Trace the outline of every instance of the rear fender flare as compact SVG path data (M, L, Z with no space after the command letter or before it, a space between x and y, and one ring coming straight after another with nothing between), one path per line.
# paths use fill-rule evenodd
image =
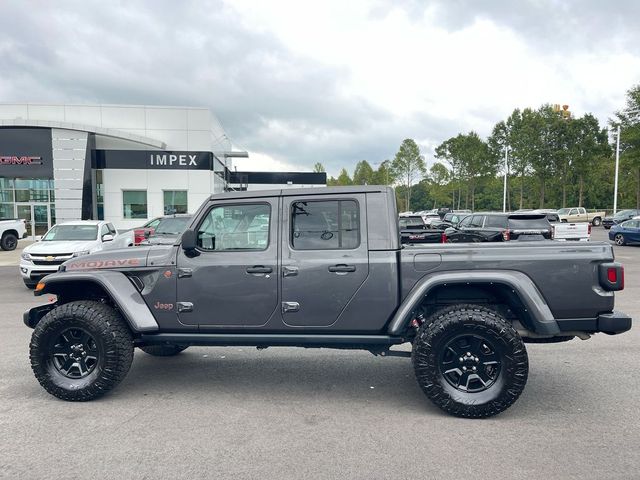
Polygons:
M522 272L512 271L466 271L462 272L448 272L436 273L423 277L408 294L390 322L388 331L389 335L402 335L411 319L411 314L423 301L434 288L451 284L465 285L482 284L497 284L506 286L516 293L524 305L531 318L536 333L546 335L555 335L561 333L558 325L542 295L532 280Z
M118 308L133 332L150 332L159 330L159 326L146 303L139 292L132 283L123 273L116 271L94 271L72 272L67 271L46 276L41 282L45 285L43 289L36 291L36 294L50 293L55 294L61 291L67 284L80 282L94 284L104 290Z

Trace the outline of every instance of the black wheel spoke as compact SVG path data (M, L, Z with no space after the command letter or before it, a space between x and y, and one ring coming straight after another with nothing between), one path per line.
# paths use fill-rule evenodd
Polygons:
M83 378L90 374L98 364L99 358L99 352L98 347L94 339L89 332L81 328L70 328L60 333L50 350L51 360L53 365L60 373L68 378L76 379Z
M483 391L490 387L497 379L501 366L501 356L494 348L489 340L483 336L475 334L463 334L452 338L445 346L440 356L439 362L441 374L451 386L463 392L474 393Z

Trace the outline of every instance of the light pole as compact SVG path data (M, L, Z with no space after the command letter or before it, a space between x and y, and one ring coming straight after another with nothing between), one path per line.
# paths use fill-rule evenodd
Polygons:
M505 144L504 168L505 169L504 176L503 198L503 212L506 212L506 208L507 188L508 164L508 145Z

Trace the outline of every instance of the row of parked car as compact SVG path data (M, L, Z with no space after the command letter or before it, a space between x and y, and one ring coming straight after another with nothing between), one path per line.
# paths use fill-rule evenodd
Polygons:
M570 223L561 221L560 215L556 211L544 210L521 211L504 213L500 212L441 211L434 211L400 214L399 225L401 238L404 244L419 243L491 242L499 241L553 239L559 240L588 241L591 233L591 223L582 222Z
M103 221L97 221L91 220L61 223L54 226L45 233L40 240L24 248L22 252L19 268L24 283L28 288L33 288L41 278L58 270L59 265L72 258L78 257L103 250L131 247L142 245L173 244L187 227L192 216L178 214L154 218L138 228L118 232L111 222Z

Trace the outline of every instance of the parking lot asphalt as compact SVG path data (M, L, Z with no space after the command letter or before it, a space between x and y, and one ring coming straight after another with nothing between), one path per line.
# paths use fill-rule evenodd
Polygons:
M28 307L44 302L22 286L16 266L0 266L0 478L52 479L101 478L125 479L266 478L361 479L401 478L530 479L628 479L640 477L640 381L639 326L620 336L595 335L591 340L545 345L529 344L530 374L526 389L516 404L499 416L484 420L465 420L447 416L431 404L418 388L408 358L377 358L366 352L279 348L191 348L174 358L153 358L138 350L127 378L107 397L87 403L68 403L50 396L37 383L28 364L28 346L31 330L22 324L22 314ZM617 295L616 308L640 319L640 247L616 247L616 257L626 265L626 289ZM604 229L594 229L593 240L606 238Z

